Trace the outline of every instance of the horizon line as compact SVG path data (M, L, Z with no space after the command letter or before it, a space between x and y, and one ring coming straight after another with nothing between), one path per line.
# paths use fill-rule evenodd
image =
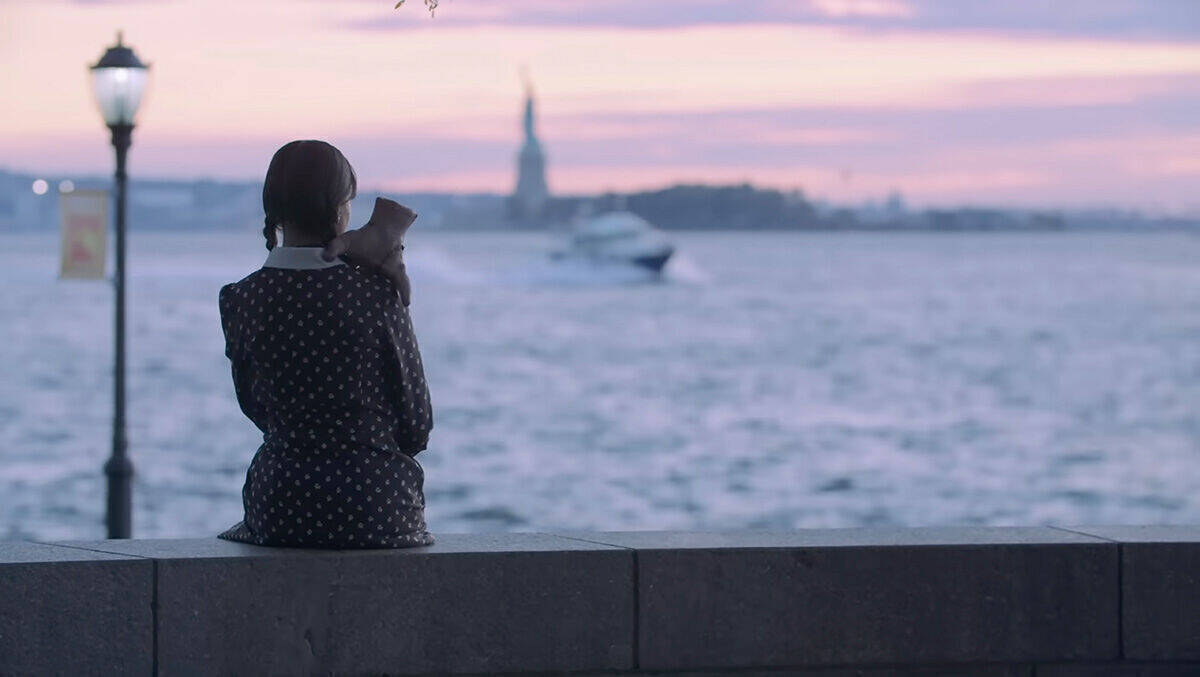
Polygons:
M712 188L748 186L756 190L775 191L787 195L799 193L804 200L811 204L864 206L886 200L893 195L899 195L910 212L941 209L992 209L1018 211L1103 212L1118 212L1162 218L1200 219L1200 207L1176 209L1155 208L1119 203L1058 203L1020 204L997 202L990 203L981 201L910 202L902 190L890 191L875 197L865 197L857 202L836 200L811 193L800 185L785 188L748 179L739 181L719 182L699 182L691 180L677 180L633 189L551 193L550 198L575 199L654 192L679 187L694 186ZM368 184L359 193L359 197L366 191L397 195L486 196L503 197L511 195L513 191L397 189ZM0 165L0 173L46 180L86 179L100 181L112 181L113 177L106 173L57 171L53 172L37 172ZM190 184L206 182L225 184L262 184L262 179L240 178L221 178L213 176L197 175L190 178L155 175L131 176L129 181Z

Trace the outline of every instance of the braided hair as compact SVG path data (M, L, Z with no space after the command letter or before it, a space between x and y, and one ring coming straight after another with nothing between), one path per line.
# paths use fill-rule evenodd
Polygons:
M264 224L263 232L268 251L278 245L277 232L285 222L326 244L336 236L336 226L340 204L357 196L357 181L353 168L339 150L326 142L318 140L295 140L278 149L272 158L264 182L263 192Z

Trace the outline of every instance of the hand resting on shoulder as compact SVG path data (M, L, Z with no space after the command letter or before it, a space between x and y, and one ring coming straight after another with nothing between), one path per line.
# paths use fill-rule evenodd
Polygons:
M411 289L403 261L403 239L407 231L417 217L416 212L392 200L377 196L372 215L366 224L360 228L347 231L330 241L321 255L328 262L344 254L351 260L378 271L388 277L394 284L402 302L406 306L410 304Z

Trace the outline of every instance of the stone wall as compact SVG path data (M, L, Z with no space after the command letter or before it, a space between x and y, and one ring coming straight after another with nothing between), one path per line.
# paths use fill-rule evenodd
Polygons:
M790 531L439 534L434 546L393 550L313 550L257 547L213 538L0 543L0 674L324 674L519 673L644 674L981 675L1134 676L1200 675L1200 526L1043 527L818 529Z

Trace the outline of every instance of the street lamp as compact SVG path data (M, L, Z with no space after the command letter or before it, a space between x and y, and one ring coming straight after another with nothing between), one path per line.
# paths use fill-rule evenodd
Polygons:
M105 123L111 131L111 140L116 152L115 186L116 190L116 268L114 280L115 300L115 326L114 413L112 454L103 468L108 479L106 519L108 538L129 538L131 534L131 479L134 473L132 464L128 458L125 418L125 266L126 156L130 144L135 116L146 84L148 65L142 63L130 48L122 44L122 33L118 32L116 45L109 47L97 63L91 67L93 92Z

